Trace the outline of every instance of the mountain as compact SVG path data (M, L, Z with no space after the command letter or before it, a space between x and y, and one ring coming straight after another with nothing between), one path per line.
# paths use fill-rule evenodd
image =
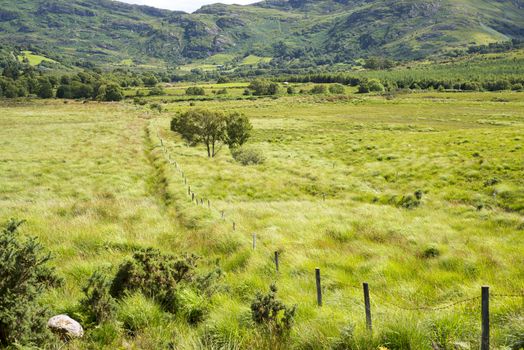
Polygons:
M387 56L397 60L424 58L473 45L524 38L524 0L269 0L246 6L216 4L205 6L193 14L163 10L145 6L131 5L109 0L0 0L0 41L4 52L11 47L38 52L57 61L66 63L85 62L112 64L130 62L160 66L181 64L223 53L236 57L243 57L250 54L278 58L283 61L300 60L314 64L337 62L350 62L355 59L372 55Z

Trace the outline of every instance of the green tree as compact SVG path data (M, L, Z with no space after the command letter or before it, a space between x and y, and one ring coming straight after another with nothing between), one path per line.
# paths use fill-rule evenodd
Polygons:
M279 93L279 89L280 89L279 85L276 83L271 82L265 79L257 79L253 81L252 81L248 89L253 90L253 94L258 96L271 95L275 95Z
M236 113L227 115L221 112L202 109L193 109L175 116L171 122L171 130L178 133L192 146L202 143L206 146L208 157L214 157L220 150L222 145L226 144L232 147L245 143L249 137L251 126L248 119Z
M97 99L103 101L119 101L123 100L124 96L122 89L118 84L114 83L107 83L109 84L104 84L99 87Z
M65 99L69 99L73 98L72 90L70 85L63 84L59 86L56 93L56 97L59 98Z
M0 348L12 345L16 343L27 345L43 346L51 341L50 333L46 329L47 310L39 304L39 299L46 290L57 285L61 282L52 268L47 265L51 258L35 238L22 239L19 234L19 228L24 221L10 220L0 232Z
M38 82L37 93L38 97L45 99L52 98L54 94L53 89L51 84L47 78L40 78Z
M226 117L226 136L225 141L227 145L231 148L242 146L249 138L251 134L252 129L252 125L247 117L238 113L232 113Z

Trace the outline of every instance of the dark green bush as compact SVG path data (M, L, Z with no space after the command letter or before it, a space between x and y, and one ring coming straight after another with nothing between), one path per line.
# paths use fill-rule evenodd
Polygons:
M152 96L160 96L165 94L163 87L156 85L158 86L153 87L149 92L149 95Z
M250 85L249 86L249 90L253 90L253 95L260 96L271 95L275 95L279 93L280 87L277 83L271 82L265 79L257 79L253 81L252 81Z
M270 286L269 294L265 294L258 293L251 305L252 318L255 323L271 333L271 334L280 336L288 334L293 325L296 311L296 306L288 307L280 301L276 299L277 288L274 284Z
M205 95L205 91L204 88L195 86L194 86L186 89L186 95L199 96L203 96Z
M138 291L149 297L153 298L159 302L168 312L176 312L178 308L176 293L180 283L192 281L194 276L194 270L196 266L196 256L190 255L183 257L178 257L168 254L163 254L157 250L150 248L137 251L132 258L121 265L111 285L110 292L113 297L120 298L127 292Z
M114 83L107 83L109 84L105 84L101 85L98 91L97 99L101 101L120 101L124 99L124 95L122 89L118 84Z
M439 256L441 254L439 249L435 247L427 247L422 253L422 257L426 259L435 258Z
M384 86L383 85L379 80L375 79L369 79L371 80L362 81L359 86L358 88L358 92L360 93L379 92L384 92L385 90Z
M327 87L324 85L316 85L311 89L311 93L314 94L325 94L327 91Z
M413 195L408 195L404 196L397 202L397 206L407 209L413 209L421 205L421 201L423 193L421 190L417 190Z
M84 310L89 316L91 320L97 323L102 323L111 319L115 313L116 307L115 299L110 295L111 280L100 271L96 271L90 278L87 284L83 289L84 297L81 302L81 304Z
M48 266L51 257L38 242L35 238L21 239L18 229L24 221L11 220L0 230L0 348L9 346L15 343L30 345L44 346L52 341L51 334L47 331L46 323L49 315L47 310L39 304L39 299L45 291L60 284L61 280L56 275L53 269Z

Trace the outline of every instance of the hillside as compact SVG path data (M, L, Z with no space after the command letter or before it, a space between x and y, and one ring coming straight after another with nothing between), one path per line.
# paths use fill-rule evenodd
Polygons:
M158 67L181 64L223 53L240 58L250 55L279 58L284 61L298 60L313 64L337 62L350 62L354 59L371 55L385 55L398 60L424 58L473 45L524 37L524 6L520 0L457 0L374 0L370 1L358 0L268 0L249 6L209 5L192 14L157 9L145 6L130 5L109 0L21 0L16 2L0 0L0 41L3 52L15 47L24 50L30 50L67 64L85 62L130 65L146 64Z

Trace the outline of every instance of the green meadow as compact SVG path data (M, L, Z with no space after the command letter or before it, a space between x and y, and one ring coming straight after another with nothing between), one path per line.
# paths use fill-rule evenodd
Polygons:
M348 96L296 95L273 98L247 98L241 95L247 84L205 85L206 93L227 87L225 98L201 101L180 101L188 85L173 85L164 96L142 97L148 104L141 106L130 99L120 103L106 103L53 100L31 100L1 101L0 111L0 222L13 217L26 220L22 233L37 236L54 257L52 263L66 283L46 294L43 301L54 314L66 313L82 322L84 317L79 306L83 287L95 269L112 270L139 248L153 247L174 254L194 253L200 256L199 271L209 271L219 267L224 273L215 293L207 300L191 300L207 310L204 320L196 325L189 324L183 316L166 313L152 300L136 293L118 302L116 320L97 326L87 324L85 338L67 343L63 349L478 349L480 342L480 286L491 286L491 343L493 349L518 349L524 338L524 306L523 299L524 281L524 94L517 92L485 93L418 92L384 96L354 94L354 88L347 88ZM234 160L225 145L215 159L208 158L203 146L190 147L168 127L173 114L195 107L246 114L254 126L252 136L246 146L264 154L265 162L245 167ZM288 305L298 305L290 336L276 341L252 324L250 306L257 292L266 292L272 282L278 287L278 298ZM374 333L367 333L361 283L369 282ZM321 270L323 307L316 306L315 267ZM275 272L274 252L279 251L280 270ZM160 103L162 113L149 108L149 103ZM197 203L188 196L188 184L196 195ZM136 96L136 90L128 90L127 96ZM258 241L253 250L253 233Z

